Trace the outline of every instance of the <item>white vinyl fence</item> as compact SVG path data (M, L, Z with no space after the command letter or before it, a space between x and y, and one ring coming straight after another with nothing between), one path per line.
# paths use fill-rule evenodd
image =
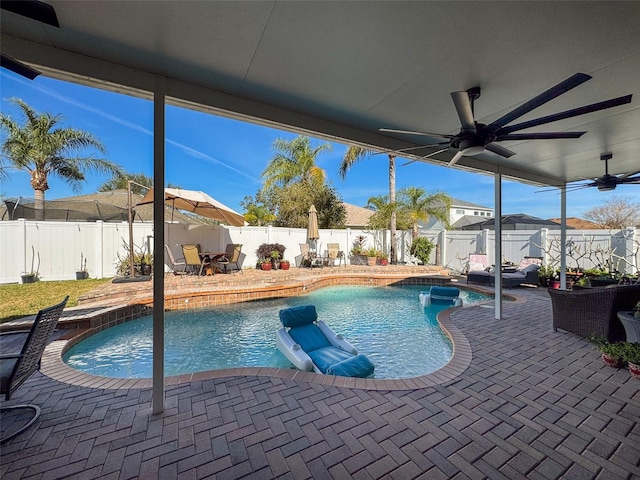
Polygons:
M116 266L120 259L127 257L128 223L82 222L40 222L21 219L13 221L0 221L0 283L18 283L22 273L35 271L41 280L60 280L75 279L75 272L81 268L81 259L86 259L86 267L91 278L104 278L116 276ZM274 227L193 226L167 223L165 227L165 241L176 258L182 257L180 244L199 243L203 251L224 251L227 243L242 243L241 265L245 268L257 265L256 250L261 243L280 243L286 247L284 256L296 266L300 263L300 243L306 243L307 229ZM603 267L626 273L636 272L640 263L640 231L631 228L617 231L601 230L567 230L567 266L584 268ZM493 265L495 235L493 231L441 231L420 232L438 246L432 253L430 263L437 263L456 271L464 271L470 253L485 253ZM560 231L544 229L527 231L503 231L503 260L517 263L526 256L542 257L544 263L559 267L560 251ZM317 242L317 251L324 255L328 243L338 243L341 250L348 253L356 237L363 234L366 238L366 248L373 247L389 253L390 231L369 231L353 229L320 229L320 238ZM134 243L136 250L151 251L153 236L152 223L134 223ZM397 240L399 261L408 263L414 260L409 253L411 233L400 231Z
M21 219L13 221L0 221L0 283L19 283L22 273L37 272L39 280L67 280L76 278L76 273L81 267L81 260L86 259L86 268L91 278L104 278L116 276L116 267L120 259L128 258L129 223L34 221ZM256 251L261 243L279 243L285 246L285 256L295 267L301 262L300 243L307 243L307 230L298 228L258 227L245 226L235 227L212 225L197 226L165 223L165 242L170 248L175 258L182 257L181 244L199 243L202 251L224 252L227 243L238 243L243 245L240 263L244 268L255 266L257 262ZM365 246L377 248L389 252L389 232L351 229L321 229L316 249L321 255L326 253L327 243L338 243L341 250L348 253L357 235L363 235L367 238ZM153 245L153 223L133 223L135 251L150 252ZM408 261L408 249L398 247L401 261ZM411 237L404 232L399 232L399 239Z

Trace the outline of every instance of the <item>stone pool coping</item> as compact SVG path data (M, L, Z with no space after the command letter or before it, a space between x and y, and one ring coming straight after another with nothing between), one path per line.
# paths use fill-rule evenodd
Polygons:
M173 385L195 381L237 376L265 376L342 387L371 390L409 390L437 385L453 380L467 369L472 359L471 347L466 337L451 321L451 315L461 308L487 308L490 301L470 307L456 307L442 311L437 318L440 327L452 342L453 353L449 362L437 371L417 377L400 379L380 379L341 377L297 370L268 367L243 367L206 371L165 377L165 385ZM71 311L61 326L66 329L58 339L50 343L44 352L41 369L42 373L60 382L84 387L109 389L152 388L152 378L134 379L123 379L92 375L69 367L62 359L64 353L76 343L104 329L152 313L152 299L143 299L131 304L91 308L91 316L84 314L73 315ZM182 294L173 294L165 297L165 305L168 310L198 309L203 307L262 299L295 296L328 286L349 285L385 286L390 285L431 285L450 284L451 277L392 275L378 276L349 274L340 276L322 277L255 288L238 288L215 291L186 292ZM452 284L465 289L491 295L494 291L481 287ZM527 301L523 296L502 293L510 299L519 302ZM84 307L75 310L88 310Z

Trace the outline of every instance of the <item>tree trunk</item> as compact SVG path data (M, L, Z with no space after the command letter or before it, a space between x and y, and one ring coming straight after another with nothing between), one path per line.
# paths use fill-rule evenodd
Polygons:
M396 209L395 205L396 199L396 187L395 160L397 158L393 155L389 155L389 200L392 205L392 208L390 222L390 234L391 238L390 251L390 262L393 264L397 263L397 252L396 229Z
M43 190L34 190L34 196L35 200L34 209L35 207L34 213L36 221L44 221L45 218L44 201L45 194Z

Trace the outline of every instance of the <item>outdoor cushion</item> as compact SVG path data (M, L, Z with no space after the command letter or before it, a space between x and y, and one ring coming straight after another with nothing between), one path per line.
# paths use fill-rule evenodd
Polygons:
M363 378L372 375L374 371L374 364L363 354L359 354L329 367L325 373L331 375Z
M456 300L459 296L460 292L458 288L454 287L450 287L432 286L429 292L430 296L430 303L434 305L449 305Z
M279 315L281 321L284 327L291 328L312 324L317 320L317 313L314 305L304 305L280 310Z
M318 326L314 324L304 325L299 327L293 328L288 332L295 342L308 354L320 348L327 347L331 345Z
M321 372L330 375L354 377L364 378L372 374L374 370L374 364L363 354L359 354L354 356L349 353L332 346L328 346L308 353L313 362Z

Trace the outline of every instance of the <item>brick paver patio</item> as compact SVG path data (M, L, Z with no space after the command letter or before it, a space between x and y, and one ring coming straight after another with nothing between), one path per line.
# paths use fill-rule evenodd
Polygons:
M603 366L599 356L584 339L565 332L552 332L550 303L545 291L524 288L513 290L527 301L504 303L504 319L495 321L491 306L479 306L455 310L449 319L467 339L473 354L469 366L456 377L435 385L403 390L375 390L340 387L302 380L248 375L170 383L166 388L166 411L159 415L151 414L149 388L102 388L71 385L36 372L6 404L33 402L42 407L42 417L29 430L1 447L1 479L98 478L122 479L133 478L270 478L517 479L640 479L640 383L625 371Z

